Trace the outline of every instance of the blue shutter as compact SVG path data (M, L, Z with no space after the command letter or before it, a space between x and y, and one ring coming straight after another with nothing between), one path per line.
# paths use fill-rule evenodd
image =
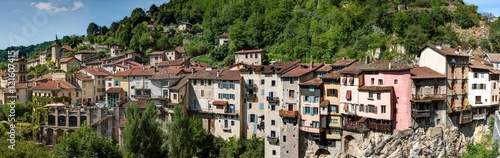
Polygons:
M251 122L251 114L248 114L248 122Z
M263 88L261 91L261 95L265 95L265 92Z
M249 107L249 103L246 103L247 109L251 108Z
M306 113L305 108L305 107L302 107L302 114L306 114L305 111Z
M254 124L253 128L253 132L256 133L257 131L257 124Z
M260 110L264 110L264 103L260 103L259 106L260 106Z

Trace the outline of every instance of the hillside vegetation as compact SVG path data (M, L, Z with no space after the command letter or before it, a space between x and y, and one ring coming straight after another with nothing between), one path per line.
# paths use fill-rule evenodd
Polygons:
M497 52L500 48L500 21L490 23L486 21L492 18L491 14L478 13L476 5L468 5L460 0L368 0L361 1L330 0L173 0L160 6L152 5L147 12L139 7L133 10L130 16L106 26L93 23L88 25L86 40L101 44L108 44L117 43L125 46L129 49L147 54L155 50L173 49L177 45L185 45L188 55L196 56L196 60L216 65L230 65L234 59L231 53L237 50L265 48L268 53L268 60L301 60L307 62L311 60L318 62L331 62L344 56L351 58L363 59L367 50L381 49L383 59L389 59L395 56L395 52L390 52L388 48L397 44L404 46L408 55L413 56L422 44L449 43L452 47L461 46L465 48L482 46L487 52ZM478 27L482 21L489 29L484 38L468 37L461 37L454 31L457 27L464 30L474 27ZM217 36L225 32L229 33L230 47L216 47L218 43ZM175 26L181 22L188 22L193 24L192 31L178 31Z

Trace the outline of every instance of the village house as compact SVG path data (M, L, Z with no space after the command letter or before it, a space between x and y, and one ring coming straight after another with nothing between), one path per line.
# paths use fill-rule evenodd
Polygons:
M122 50L120 45L116 44L113 44L109 46L110 52L111 57L115 57L120 56L121 50Z
M487 53L486 55L485 53L484 59L491 63L493 68L494 69L499 70L500 68L500 54L496 53Z
M214 121L215 131L214 135L219 136L224 139L228 139L230 137L234 137L238 138L244 135L243 122L244 119L249 119L249 121L257 120L254 118L248 118L242 111L244 103L243 95L243 83L242 78L239 71L235 70L226 70L222 71L218 74L214 84L216 86L214 100L211 104L214 106L213 112L215 115Z
M69 83L63 80L53 80L42 84L35 83L35 86L31 88L32 92L32 96L41 97L50 97L55 98L64 97L68 97L72 100L71 101L67 100L65 102L72 104L76 104L77 102L77 98L79 98L80 94L76 91L76 87Z
M189 88L189 99L188 111L195 113L202 121L203 128L211 134L215 134L215 119L214 121L215 116L213 113L215 106L211 104L216 100L215 88L218 88L215 80L220 74L223 70L217 69L209 69L205 70L202 70L194 72L188 77L190 85Z
M67 72L68 72L69 68L72 67L78 67L76 68L80 69L80 61L74 57L67 57L60 59L60 66L61 70L63 70Z
M265 52L263 49L259 49L257 50L242 50L235 52L234 51L235 57L235 63L243 63L249 65L262 65L263 57L263 56Z
M323 81L323 100L320 104L321 109L322 113L327 116L326 131L326 139L328 140L328 144L330 153L336 153L340 152L342 131L341 129L342 127L341 115L339 107L340 107L340 96L339 94L341 85L340 84L340 74L337 68L333 71L328 73L321 77Z
M498 93L492 93L493 89L497 89L498 79L497 75L491 73L493 66L490 62L481 58L470 58L469 65L470 63L470 71L468 76L469 80L468 85L468 103L471 105L473 114L473 120L486 120L488 114L498 109ZM495 107L492 109L490 110L491 107Z
M104 101L105 88L105 77L111 74L111 73L102 68L84 68L79 71L80 72L81 72L93 78L93 90L89 92L93 96L91 100L87 100L90 102L94 103L98 101Z
M411 115L414 129L419 128L425 128L438 126L441 127L445 127L445 123L447 118L446 108L447 110L446 99L446 76L435 71L427 67L415 67L411 69L411 80L412 78L411 87L412 98L411 100L412 106L411 111Z
M80 94L79 98L74 98L76 99L78 104L81 104L86 105L91 103L92 102L92 98L94 98L94 93L93 93L95 88L94 85L94 79L92 79L92 77L82 72L75 72L74 74L75 84L74 84L77 90L78 91L79 91L81 95Z
M229 33L225 32L224 33L218 36L219 40L219 46L221 46L225 44L229 44L228 34Z

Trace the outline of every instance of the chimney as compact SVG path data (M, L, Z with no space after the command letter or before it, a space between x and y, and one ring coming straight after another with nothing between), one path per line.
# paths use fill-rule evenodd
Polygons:
M157 68L158 67L154 66L154 72L157 72Z
M346 57L344 56L343 55L342 60L346 60Z
M442 50L443 48L441 44L440 44L436 46L437 49Z
M365 57L365 64L369 64L369 58L367 54Z
M312 69L314 65L314 63L311 59L310 65L310 69Z
M388 69L391 70L392 69L392 65L391 64L393 63L389 62Z
M192 73L190 74L194 74L195 70L195 68L192 68Z
M220 77L220 70L217 70L217 78Z

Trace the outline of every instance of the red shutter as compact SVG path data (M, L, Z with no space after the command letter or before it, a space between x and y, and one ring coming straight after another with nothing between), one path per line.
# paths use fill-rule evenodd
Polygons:
M341 83L345 83L346 82L346 78L348 77L342 77L342 79Z
M351 85L352 84L354 83L354 78L353 77L349 77L349 81Z
M348 103L345 103L344 106L344 110L347 111L348 109Z
M346 95L346 99L349 100L351 99L351 91L349 90L347 90Z

